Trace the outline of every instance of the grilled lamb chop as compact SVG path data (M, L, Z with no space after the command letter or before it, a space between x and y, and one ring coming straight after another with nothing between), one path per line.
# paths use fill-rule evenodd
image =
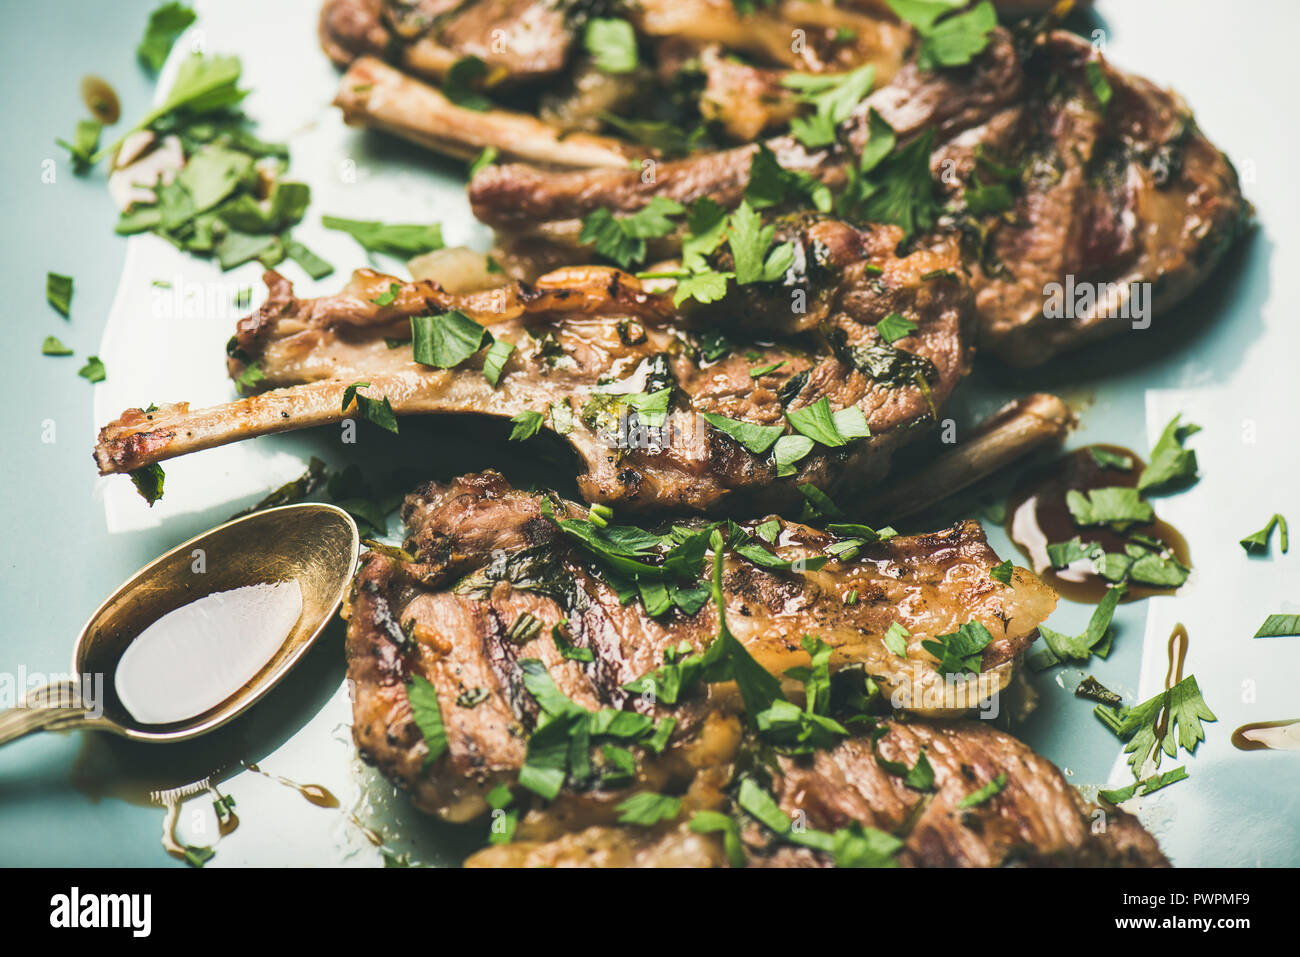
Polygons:
M343 409L343 394L352 383L369 382L368 398L386 397L397 414L456 412L512 417L527 411L547 413L547 426L573 445L585 469L578 482L584 499L638 509L783 509L800 500L798 486L809 482L831 494L867 487L885 475L893 448L934 417L966 369L969 292L961 282L921 278L956 266L956 249L918 251L902 260L872 247L872 239L847 226L833 243L829 224L811 224L805 245L827 239L824 267L842 276L842 285L812 302L820 321L819 330L773 343L755 340L763 325L736 329L736 344L713 352L693 320L674 311L665 297L648 293L629 275L597 266L562 270L537 281L453 297L431 282L405 282L362 269L340 295L313 300L295 299L289 281L268 272L269 300L241 323L232 344L231 374L238 377L255 362L268 392L226 405L193 412L183 403L148 411L130 410L102 430L96 456L102 474L127 472L167 458L249 437L338 421L357 414ZM784 425L784 414L824 399L833 410L856 406L864 415L872 436L800 459L796 475L778 479L771 447L756 455L699 416L704 412L763 426ZM515 347L495 388L482 373L483 350L456 369L436 369L413 361L410 317L458 309ZM671 399L663 424L629 406L618 393L651 394L670 388ZM919 325L914 334L889 346L874 325L893 311L903 311ZM881 270L877 277L859 268L869 260Z
M525 686L528 659L540 661L561 693L589 711L606 708L677 720L668 748L645 765L643 780L661 788L693 779L697 769L718 766L737 744L732 717L741 703L731 683L694 687L675 702L630 691L626 686L652 671L682 642L701 652L719 631L717 608L710 604L651 617L641 600L625 604L608 571L556 524L585 514L568 503L514 490L497 473L487 472L421 488L405 502L406 557L373 552L364 557L350 605L347 651L354 698L354 736L362 755L410 793L417 806L452 820L468 820L483 812L486 792L516 778L528 747L522 732L538 722L538 705ZM854 668L875 679L884 697L918 713L958 715L1007 685L1017 661L1055 605L1055 593L1021 568L1005 586L989 574L998 561L977 523L965 522L941 532L862 546L859 554L839 551L832 534L784 521L770 548L784 562L838 553L817 570L783 570L754 563L752 550L727 551L720 580L728 627L757 663L777 677L809 660L799 640L811 632L831 647L831 672ZM970 621L980 621L993 636L968 683L945 683L923 641L950 633ZM408 702L406 685L416 674L438 692L448 752L426 769L427 749ZM590 651L588 664L563 655L551 629L562 622L572 647ZM894 621L908 629L905 658L886 648L884 635ZM759 521L740 524L751 546L769 551L758 536ZM798 686L786 680L793 701Z
M388 56L413 72L441 81L457 61L473 55L486 64L495 83L527 84L556 75L567 65L574 37L562 5L541 0L361 0L326 0L320 13L319 32L322 47L334 62L344 67L360 56Z
M1130 814L1086 803L1054 766L1016 739L981 722L893 721L878 746L881 757L913 766L923 747L935 774L934 794L914 790L879 764L868 739L856 736L803 762L784 756L771 774L774 795L787 818L801 814L806 827L829 833L856 823L899 836L903 843L895 859L905 867L1080 866L1168 867L1154 838ZM717 835L696 834L685 822L695 810L732 810L726 799L715 791L711 801L698 800L707 792L688 789L681 813L673 820L651 828L613 825L613 816L589 809L581 815L534 810L522 820L514 841L477 851L465 864L475 867L573 866L726 867L727 856ZM828 854L783 843L754 824L742 830L747 867L823 867L832 863ZM960 808L960 801L1004 773L1007 781L1001 791L976 807Z
M987 50L969 67L929 72L910 64L864 101L842 130L843 146L810 152L787 136L767 144L786 168L812 174L836 190L867 141L869 111L874 109L896 130L901 148L921 133L934 131L931 171L941 183L946 205L937 228L963 234L978 313L978 345L1019 366L1035 365L1074 345L1118 332L1133 322L1135 288L1154 313L1168 312L1208 274L1247 223L1250 213L1229 160L1200 133L1187 107L1173 94L1114 68L1079 37L1059 30L1032 37L1023 53L1006 31L997 30ZM652 182L638 172L608 169L555 173L517 164L485 167L470 184L471 202L477 217L513 237L532 234L553 243L577 241L580 220L601 206L622 213L635 212L657 194L685 203L707 195L726 206L740 203L755 147L741 147L658 165ZM1044 316L1050 285L1067 281L1094 286L1099 296L1067 319ZM1012 207L973 213L967 188L1005 176Z

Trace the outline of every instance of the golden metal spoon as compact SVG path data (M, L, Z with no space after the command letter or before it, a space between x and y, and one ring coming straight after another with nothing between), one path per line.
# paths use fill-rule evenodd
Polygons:
M329 623L347 591L357 562L359 539L356 524L345 511L327 504L305 503L264 510L223 524L172 549L136 573L94 612L79 636L73 651L71 675L31 691L21 706L0 712L0 745L37 730L90 729L108 731L137 741L174 742L196 737L225 724L261 698L285 676ZM113 679L118 661L134 638L168 612L214 593L257 583L297 580L302 592L302 614L278 650L251 680L219 704L187 720L165 725L144 725L134 719L117 699ZM82 693L84 676L102 676L98 701L87 704Z

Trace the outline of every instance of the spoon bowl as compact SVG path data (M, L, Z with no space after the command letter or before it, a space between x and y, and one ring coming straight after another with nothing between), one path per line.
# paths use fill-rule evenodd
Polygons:
M0 713L0 745L35 730L96 729L144 742L175 742L194 738L227 723L268 693L307 651L333 617L345 595L356 567L360 539L354 520L342 509L322 503L302 503L264 510L230 521L177 546L138 571L94 612L81 631L74 647L70 677L31 691L22 706ZM294 580L300 585L303 611L278 649L252 678L218 704L188 719L161 725L142 724L133 717L117 697L114 680L121 657L133 640L165 614L206 596L249 585Z

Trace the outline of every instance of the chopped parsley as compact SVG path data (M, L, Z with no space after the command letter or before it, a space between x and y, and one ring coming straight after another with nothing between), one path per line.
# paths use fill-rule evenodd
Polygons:
M712 426L730 436L755 455L763 454L776 442L783 432L783 428L779 426L766 426L749 423L712 413L703 413L701 417Z
M1131 456L1111 451L1103 447L1094 445L1088 448L1091 458L1098 467L1104 469L1108 468L1124 471L1131 470L1135 462Z
M387 224L377 221L355 220L326 215L322 217L322 225L326 228L348 233L368 251L387 254L401 258L410 258L444 247L440 224Z
M102 124L96 119L82 119L77 123L72 143L60 138L55 140L56 144L67 150L75 173L79 175L89 170L93 164L93 159L99 145Z
M484 327L456 309L436 316L412 316L411 320L414 361L423 365L445 369L454 368L478 351L488 333Z
M510 418L513 427L508 440L514 441L523 441L532 437L540 431L544 421L544 414L530 410L525 410Z
M1254 635L1254 638L1300 636L1300 615L1290 614L1270 614Z
M154 73L161 69L176 40L196 19L196 13L188 6L178 2L167 2L153 10L149 18L145 32L136 50L139 60Z
M796 91L796 98L813 106L813 113L796 117L790 123L791 134L805 146L814 149L831 145L835 142L837 129L852 113L854 109L870 90L874 82L874 67L869 64L843 74L819 74L789 73L782 81L783 86Z
M1104 659L1108 656L1111 647L1112 635L1111 623L1115 610L1125 591L1123 584L1109 588L1093 612L1084 633L1078 636L1067 636L1040 624L1039 632L1047 648L1036 653L1027 660L1031 670L1038 671L1066 662L1085 663L1095 654Z
M1200 430L1200 426L1192 424L1184 425L1180 424L1181 415L1176 415L1167 425L1152 451L1150 463L1142 472L1138 480L1137 491L1144 491L1150 488L1160 488L1175 483L1189 483L1196 479L1198 466L1195 451L1184 448L1183 441Z
M1143 795L1149 794L1189 777L1185 766L1180 766L1167 772L1157 774L1131 784L1123 788L1111 790L1099 790L1098 795L1106 801L1114 805L1130 799L1139 793Z
M895 655L900 658L907 658L907 638L910 637L910 632L896 620L890 624L882 639L887 648Z
M993 636L982 623L973 620L960 626L955 632L937 636L933 639L922 641L922 647L938 659L936 669L941 675L979 673L984 650L993 640Z
M515 349L514 344L498 339L494 339L489 347L484 359L483 372L485 377L493 387L497 385L506 363Z
M955 12L967 6L968 0L888 0L889 8L903 20L915 28L921 39L916 65L923 70L966 65L987 47L992 32L997 25L996 9L986 0L963 12Z
M780 280L794 263L794 252L792 244L787 242L771 248L776 227L771 225L763 226L760 214L745 200L731 216L727 239L734 260L736 282L743 285L758 282L774 282Z
M605 73L620 74L633 72L638 67L638 54L636 36L631 24L625 20L593 17L587 21L583 39L584 47L598 69Z
M1095 61L1088 61L1085 65L1085 72L1091 90L1103 112L1105 112L1108 107L1113 95L1113 90L1099 62Z
M1148 523L1154 519L1154 511L1150 504L1142 500L1137 489L1125 487L1105 487L1089 490L1085 493L1072 489L1066 492L1066 503L1075 522L1082 526L1106 524L1121 532L1133 523Z
M654 196L646 206L631 215L616 217L605 207L598 208L584 219L578 242L584 245L591 245L598 254L616 263L624 270L645 260L646 252L646 239L665 237L676 228L670 217L686 213L686 208L676 201L660 196Z
M477 158L472 162L468 168L468 177L472 179L483 169L492 164L499 158L499 150L494 146L487 146L481 152Z
M130 471L130 478L137 491L151 507L158 500L163 496L165 474L161 465L155 463Z
M360 394L359 388L369 388L370 382L356 382L346 387L342 400L341 411L346 412L351 404L355 401L357 409L364 418L394 434L398 434L398 425L394 411L387 397L375 399Z
M1014 566L1010 560L1005 560L990 569L990 576L1005 585L1010 585L1013 576Z
M982 804L1001 792L1007 783L1007 776L1004 772L999 774L982 787L964 797L957 805L957 809L968 809Z
M760 142L751 160L749 179L744 192L744 199L755 209L762 209L783 204L789 199L799 203L806 199L820 212L827 213L832 209L832 198L830 188L811 174L803 171L788 170L781 166L776 156L766 144Z
M462 108L477 112L488 111L493 105L490 99L479 91L479 84L488 74L487 64L477 56L469 55L456 60L447 71L441 89L444 96L452 103Z
M811 452L815 444L813 440L803 435L783 435L775 442L774 459L776 466L776 473L778 477L786 477L795 475L797 471L796 464Z
M875 328L885 342L892 344L915 333L918 327L916 323L895 312L888 315L879 322Z
M617 819L619 823L650 827L664 821L671 820L677 817L680 811L682 802L680 798L648 792L639 792L617 804L615 808L619 815Z
M73 292L73 277L47 272L46 293L47 300L52 307L66 318L70 317L70 302Z
M42 344L41 353L47 356L70 356L74 354L73 350L65 345L59 338L51 335L46 337Z
M1275 513L1264 528L1240 540L1240 544L1248 554L1257 553L1266 553L1269 549L1269 544L1275 527L1280 528L1280 544L1282 553L1286 554L1289 549L1289 532L1286 520L1281 514Z
M1204 701L1194 676L1190 674L1172 687L1133 707L1115 710L1098 705L1093 713L1119 737L1127 742L1124 752L1131 755L1128 762L1136 778L1149 759L1154 758L1154 767L1159 768L1162 752L1172 758L1176 757L1180 745L1188 754L1194 754L1197 746L1205 737L1202 721L1217 721L1216 717Z
M413 674L406 686L408 700L412 713L412 717L420 731L427 749L424 765L426 769L439 759L448 749L448 740L436 689L427 679L417 674Z
M98 356L93 355L88 357L84 366L78 371L78 375L93 383L103 382L106 378L106 370L104 365Z
M692 816L689 826L693 832L703 834L722 832L725 851L731 866L739 868L745 865L746 859L737 824L727 815L717 811L707 810L699 810Z

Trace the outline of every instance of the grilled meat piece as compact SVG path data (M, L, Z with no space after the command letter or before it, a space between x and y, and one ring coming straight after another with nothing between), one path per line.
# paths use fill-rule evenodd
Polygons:
M359 749L424 810L462 821L483 813L487 791L516 777L526 753L525 731L537 722L537 705L525 687L521 660L540 659L561 693L588 710L612 708L677 719L669 747L642 766L640 783L663 789L684 788L704 768L717 768L738 744L740 702L732 684L694 688L674 708L628 691L625 686L653 670L683 641L699 652L718 632L717 609L707 602L693 616L676 609L651 618L640 600L625 605L605 572L544 513L542 496L513 490L497 473L488 472L425 486L407 498L402 514L409 530L404 546L413 561L374 551L364 556L349 606L347 651L354 704L354 735ZM977 523L968 522L928 535L894 538L803 572L765 568L729 550L721 579L728 627L758 663L776 676L809 661L799 639L812 633L832 647L832 671L854 666L875 679L886 698L919 713L958 715L1002 688L1056 602L1054 592L1021 568L1006 587L989 574L998 561ZM979 621L994 635L970 684L945 682L922 641L953 632L968 621ZM427 747L413 718L405 686L413 674L428 680L438 693L449 751L426 769ZM823 555L835 537L804 525L785 521L771 549L782 561ZM589 664L563 657L551 629L565 620L571 645L592 652ZM882 636L896 620L910 632L904 658L887 649ZM570 811L580 817L608 804L598 794L571 797ZM718 781L696 783L697 806L707 806ZM581 508L555 500L555 518L582 517ZM796 701L800 686L787 679L787 693ZM759 522L740 526L753 536Z
M761 323L718 348L714 331L703 339L696 324L626 274L596 266L561 270L530 286L519 284L453 297L431 282L407 283L363 269L337 297L297 300L287 279L268 272L269 298L257 313L240 321L229 364L235 378L256 361L264 394L197 412L181 404L128 412L102 430L96 456L102 473L127 472L160 460L248 437L342 420L357 412L342 410L343 393L353 383L370 382L363 395L388 398L397 414L456 412L512 417L528 411L546 414L546 426L573 445L585 469L578 483L585 499L639 509L783 509L800 500L799 485L809 482L833 495L867 487L885 475L893 448L917 433L945 402L967 366L966 327L971 297L962 283L922 279L930 270L956 265L955 248L946 257L927 250L904 259L877 257L882 275L868 275L851 262L838 271L843 284L835 295L819 298L820 327L800 337L760 344ZM824 399L835 409L858 406L873 435L844 446L817 451L799 461L797 475L778 479L772 449L756 455L699 416L707 412L758 425L784 425L784 414ZM454 370L435 369L414 362L409 318L457 308L515 347L495 388L482 374L483 351ZM918 322L917 332L892 346L883 341L874 325L896 309ZM618 393L652 394L671 389L666 419L635 411ZM851 255L871 245L864 239L838 244ZM790 296L781 283L773 294Z
M492 83L527 84L556 75L567 66L574 38L562 5L538 0L324 0L319 21L321 47L336 64L345 67L361 56L387 57L410 71L441 81L457 60L473 56L485 62Z
M1030 38L1023 53L1006 31L997 30L987 50L969 67L931 72L906 64L893 81L868 97L842 129L843 146L809 152L788 136L768 141L783 166L812 175L837 190L866 142L872 108L894 128L902 146L926 131L935 135L930 167L946 204L937 229L962 235L977 303L978 345L1017 366L1036 365L1069 348L1116 332L1175 306L1208 274L1250 219L1232 164L1200 133L1188 109L1176 95L1116 69L1077 36L1058 30ZM609 169L554 173L516 164L487 167L469 185L475 216L508 234L543 237L550 243L576 243L582 218L601 206L626 215L660 194L684 203L706 196L730 207L741 201L755 147L740 147L659 165L651 182L637 172ZM1094 302L1062 304L1065 318L1044 315L1053 283L1094 290ZM1011 208L971 204L970 188L1005 180Z
M913 765L923 749L934 771L934 792L915 791L880 764L867 737L853 737L804 761L782 756L770 776L774 795L786 817L803 820L807 828L830 832L859 823L903 838L896 862L905 867L995 867L1002 866L1163 867L1169 865L1154 839L1131 815L1085 802L1055 767L1018 740L981 722L892 721L876 748L883 759ZM616 826L594 813L555 822L550 811L534 811L522 821L515 841L478 851L465 863L475 867L558 866L726 866L726 858L717 835L694 835L685 823L693 811L690 791L678 818L652 828ZM741 830L748 867L824 867L832 863L827 854L782 842L753 823ZM961 800L1001 776L1007 779L999 792L977 806L962 809ZM725 797L705 809L731 811Z

